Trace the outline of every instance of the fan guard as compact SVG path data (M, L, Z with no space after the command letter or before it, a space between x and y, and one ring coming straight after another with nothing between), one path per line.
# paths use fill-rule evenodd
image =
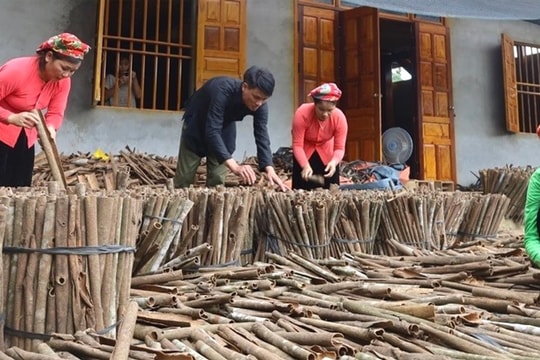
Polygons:
M391 164L395 164L398 163L403 164L411 157L413 150L413 143L412 138L408 132L404 129L399 127L393 127L388 129L383 133L382 138L383 155L386 161Z

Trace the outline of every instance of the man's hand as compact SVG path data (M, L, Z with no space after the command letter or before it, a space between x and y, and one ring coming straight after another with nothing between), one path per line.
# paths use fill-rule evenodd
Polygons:
M242 178L243 183L249 185L253 185L256 180L256 175L254 171L250 165L240 165L232 158L225 161L225 165L236 175Z
M276 174L275 169L271 166L267 166L265 169L268 179L269 184L273 187L275 185L279 186L279 187L281 191L286 191L291 189L285 185L280 177Z
M327 165L325 168L325 172L324 177L330 178L331 177L335 174L337 165L336 166L336 162L333 160L331 160Z
M22 113L11 114L7 119L8 124L10 124L25 128L30 128L35 127L40 120L37 114L33 112L20 112Z
M305 181L309 181L309 178L313 175L313 171L310 165L308 164L303 168L301 172L301 176Z

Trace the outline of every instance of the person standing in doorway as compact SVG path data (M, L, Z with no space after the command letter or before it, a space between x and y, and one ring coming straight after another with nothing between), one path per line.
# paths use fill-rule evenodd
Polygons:
M345 115L336 105L342 94L341 90L333 83L324 83L311 91L309 95L314 101L302 104L296 111L293 120L292 128L293 154L292 188L310 190L318 187L329 188L331 184L339 184L339 164L344 156L348 125ZM323 181L314 181L319 177Z
M80 67L84 57L91 48L72 34L68 33L61 33L50 38L41 44L36 51L37 56L21 57L9 60L0 67L0 186L18 187L31 185L35 153L34 146L38 136L36 125L40 120L35 110L41 110L44 114L45 122L52 138L55 139L57 130L61 127L71 86L71 77Z
M207 175L206 186L210 187L224 184L227 169L241 178L244 184L251 185L256 182L256 175L251 166L238 164L232 156L236 146L236 122L241 121L248 115L253 116L253 125L259 169L266 173L270 185L276 185L283 191L288 189L274 170L267 126L268 120L268 106L267 101L273 94L275 83L272 73L266 69L256 66L252 66L246 70L242 80L224 76L215 77L209 80L191 96L187 104L183 118L183 124L174 183L175 188L187 188L195 182L196 171L202 158L206 156Z

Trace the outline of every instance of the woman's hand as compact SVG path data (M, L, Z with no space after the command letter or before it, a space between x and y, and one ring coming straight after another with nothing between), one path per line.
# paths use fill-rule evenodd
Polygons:
M30 128L35 127L40 120L37 114L32 112L23 112L19 113L15 113L10 115L7 119L8 124L9 124L25 128Z
M313 171L310 165L308 164L302 169L301 176L305 181L309 181L309 178L313 175Z
M333 160L331 160L327 165L325 168L325 172L324 177L329 178L333 176L335 174L337 165L336 166L336 162Z

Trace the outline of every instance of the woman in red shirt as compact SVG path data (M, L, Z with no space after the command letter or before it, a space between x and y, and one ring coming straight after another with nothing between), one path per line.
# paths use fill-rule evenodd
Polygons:
M293 153L292 188L309 190L319 187L329 188L331 184L339 184L339 165L344 155L348 126L345 114L337 107L337 103L342 93L335 83L325 83L311 91L309 95L313 98L313 103L302 104L295 112L292 129ZM324 183L315 180L314 175L322 176Z
M38 136L36 126L39 120L37 113L32 110L39 109L44 113L46 125L53 139L62 123L69 93L71 84L71 76L80 66L85 54L89 51L90 47L81 41L74 35L67 33L63 33L52 37L42 43L36 51L37 56L14 58L0 66L0 186L18 187L31 185L34 162L34 145Z

